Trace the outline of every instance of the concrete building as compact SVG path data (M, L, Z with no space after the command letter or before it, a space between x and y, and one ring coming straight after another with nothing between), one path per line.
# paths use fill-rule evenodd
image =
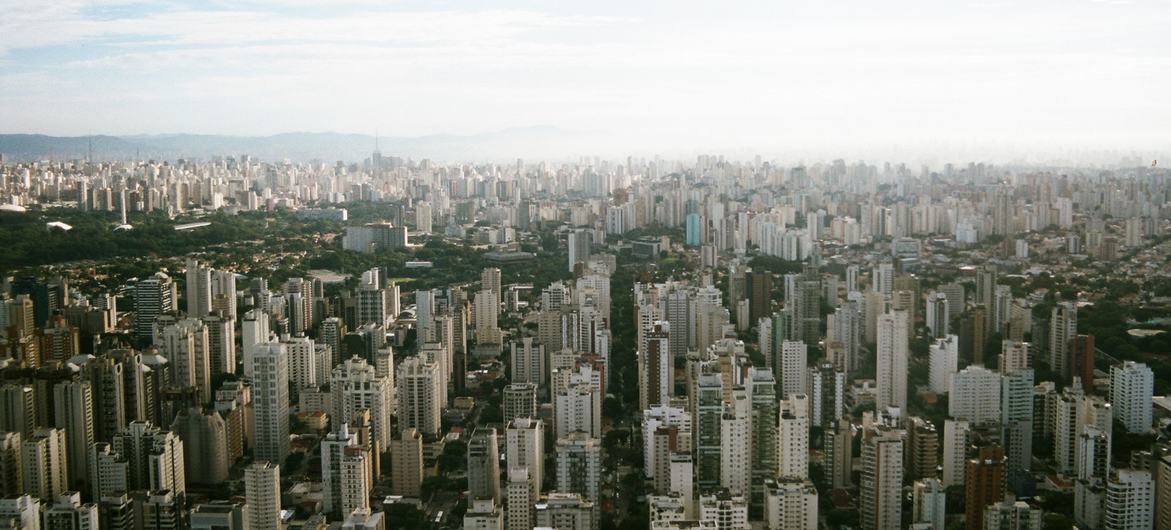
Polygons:
M99 526L98 508L97 504L91 503L81 504L81 493L74 491L63 493L55 498L52 503L43 507L41 515L41 527L45 530L97 530Z
M128 491L139 490L168 490L178 499L184 498L187 484L183 442L176 433L161 429L146 421L134 421L115 437L111 449L128 463L128 476L127 481ZM103 496L112 492L103 490Z
M1111 366L1111 402L1113 406L1115 418L1131 433L1142 434L1149 432L1152 427L1152 397L1154 393L1154 376L1152 371L1147 365L1127 360L1120 365Z
M190 510L189 526L190 530L248 530L245 520L246 512L246 507L244 503L228 501L212 501L207 503L198 504Z
M281 502L280 471L278 466L270 462L260 461L247 466L244 474L246 505L246 527L250 530L282 530L283 526L280 518Z
M1154 508L1155 486L1150 473L1144 470L1116 469L1107 482L1103 514L1103 529L1108 530L1139 530L1152 528L1154 521Z
M903 477L903 455L904 449L903 432L877 426L863 432L862 449L862 466L859 507L861 528L866 529L895 529L901 527L901 496Z
M776 441L776 464L775 472L777 477L803 479L808 478L809 454L809 434L808 401L807 396L800 394L795 394L780 402L778 413L778 423Z
M748 506L747 500L744 496L732 495L724 490L709 494L701 495L699 501L699 527L714 530L726 530L743 529L749 527Z
M503 510L492 499L480 498L470 500L467 511L464 516L463 525L463 530L503 530L504 526Z
M964 483L964 478L967 456L967 444L971 431L971 425L965 420L944 420L944 435L943 444L944 448L943 473L944 488L949 488L953 486L959 486Z
M1003 449L999 447L988 447L980 449L976 457L968 460L966 464L965 479L965 524L972 528L983 528L984 509L988 506L1002 501L1005 495L1006 473L1006 460Z
M398 420L401 427L416 429L425 436L438 436L441 426L441 394L445 390L441 386L438 365L415 356L405 359L398 368L397 385Z
M544 464L544 425L541 420L530 418L520 418L508 422L505 432L505 458L508 468L521 467L527 468L536 494L539 498L544 478L543 468Z
M467 446L467 474L469 495L474 498L491 498L498 502L502 499L501 495L500 474L500 460L496 432L494 428L477 427L473 432Z
M253 412L253 431L255 438L254 457L259 460L282 463L289 453L289 415L288 372L287 355L283 344L274 341L255 345L251 349Z
M897 407L901 410L906 410L909 343L908 332L908 313L904 311L895 311L878 316L877 347L876 410L884 410L888 407Z
M975 425L981 425L1001 420L1001 381L998 373L978 365L971 365L956 373L952 378L951 389L949 396L949 415L954 419L966 420Z
M598 438L591 437L583 432L574 432L565 437L559 438L556 445L557 491L565 493L578 493L586 500L596 505L601 501L600 492L602 475L601 456L601 444Z
M35 429L31 436L22 441L21 449L22 473L24 487L23 491L37 498L44 499L53 499L68 491L68 466L65 431L61 429L42 429Z
M53 386L53 398L55 427L65 432L69 482L71 487L77 488L84 484L88 471L87 459L90 446L95 442L95 425L92 386L88 381L64 381Z
M1031 506L1027 503L1022 501L1011 502L1006 500L989 506L984 511L984 530L1040 530L1044 528L1042 510Z
M946 335L932 343L929 350L929 384L932 391L938 394L947 394L951 388L951 379L958 369L959 338L955 335Z
M352 357L332 369L330 384L334 409L331 415L332 422L353 423L359 411L369 411L371 427L370 437L373 443L372 452L382 453L388 447L391 437L391 418L394 412L395 403L393 370L387 370L386 376L380 377L376 368L363 359Z
M353 447L358 447L357 433L351 432L347 423L342 422L339 426L327 435L320 444L320 452L322 487L322 511L335 518L342 518L345 514L342 509L342 464L346 448Z
M818 493L812 482L807 479L793 478L782 478L775 480L764 481L765 501L765 520L769 529L816 530L818 526Z
M217 412L204 413L200 408L189 408L180 412L169 427L183 442L186 481L192 483L213 485L220 483L228 479L229 470L233 462L229 461L227 424Z
M391 493L397 495L413 498L418 498L421 494L421 486L424 476L423 441L421 433L417 429L409 428L402 430L399 437L392 439L390 446L391 470Z
M946 526L946 492L941 480L929 478L914 482L912 501L912 524L923 525L925 530L944 530Z

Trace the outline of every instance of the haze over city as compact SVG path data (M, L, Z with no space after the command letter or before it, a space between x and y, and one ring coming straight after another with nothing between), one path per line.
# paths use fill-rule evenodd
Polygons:
M268 135L302 130L408 137L443 134L469 135L540 125L556 131L541 147L520 143L528 153L497 153L498 157L637 153L675 155L709 150L796 158L839 156L937 160L942 156L1001 161L1084 159L1110 164L1131 153L1155 159L1171 133L1171 99L1162 96L1171 82L1171 49L1164 41L1171 14L1166 1L925 2L741 2L718 5L700 2L403 2L270 0L250 2L69 1L46 3L3 1L0 23L0 132L63 136L165 134Z

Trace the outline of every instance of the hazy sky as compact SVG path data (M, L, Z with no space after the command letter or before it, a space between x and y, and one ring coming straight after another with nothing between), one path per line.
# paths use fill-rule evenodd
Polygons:
M1059 147L1164 149L1171 136L1171 0L951 1L714 2L666 1L332 1L325 4L304 0L126 2L114 0L0 0L0 131L63 135L189 132L248 135L295 131L379 132L391 136L478 132L537 125L592 132L645 147L922 146L944 143L1046 149Z

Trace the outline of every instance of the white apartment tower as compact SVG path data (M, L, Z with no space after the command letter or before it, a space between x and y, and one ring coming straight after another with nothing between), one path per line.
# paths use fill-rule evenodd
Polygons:
M279 466L267 461L259 461L252 464L245 469L246 522L248 530L281 530L283 526L280 518L281 503L280 499L281 494Z
M929 350L929 385L932 391L938 394L945 394L949 392L951 387L951 378L958 370L958 349L959 341L957 335L948 335L933 342Z
M253 429L256 443L254 454L256 459L272 462L283 462L289 451L289 419L288 372L287 355L284 345L276 341L255 345L251 348L253 423Z
M952 378L951 389L949 397L949 414L952 418L969 421L973 424L981 425L1000 420L1001 390L1000 374L979 365L971 365L956 373Z
M1152 426L1152 397L1154 393L1154 378L1152 370L1146 364L1126 361L1111 368L1111 392L1114 415L1126 428L1129 433L1148 433Z
M896 310L879 316L877 326L877 351L876 410L883 411L890 407L897 407L901 410L906 411L909 343L908 334L908 321L909 315L906 311Z
M437 436L440 430L441 404L439 393L444 390L440 387L440 376L437 365L415 356L407 358L400 365L397 379L398 409L400 425L404 428L414 428L425 436Z
M793 394L780 402L779 411L777 445L777 465L776 476L784 478L793 478L804 479L808 477L809 455L809 432L810 426L808 414L808 397L803 394Z
M807 384L807 344L803 341L796 341L784 340L781 345L780 365L777 369L780 377L780 394L782 398L795 394L804 394L808 393Z
M393 372L388 370L386 377L379 377L374 366L369 365L366 360L352 357L333 369L330 383L334 409L331 418L334 422L353 422L361 410L369 411L371 422L371 438L377 446L373 450L379 452L385 451L389 445L391 437L391 420L394 410L394 391Z
M862 451L862 469L860 489L860 501L861 527L867 529L901 529L901 507L903 472L903 457L904 445L902 432L879 426L863 432Z
M818 526L818 493L812 482L806 479L782 477L776 480L765 480L765 518L768 529L807 530L816 530Z

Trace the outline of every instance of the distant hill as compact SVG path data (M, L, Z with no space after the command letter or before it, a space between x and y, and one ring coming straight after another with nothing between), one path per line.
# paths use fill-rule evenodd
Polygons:
M59 137L33 134L0 134L0 153L6 161L61 160L84 159L91 148L96 161L134 158L169 160L179 158L206 158L247 154L262 160L288 160L302 162L313 160L357 162L368 158L374 149L375 139L373 135L330 133L293 132L267 136L241 136L178 134L160 135ZM384 157L427 158L439 161L510 160L518 157L558 156L574 152L572 141L580 136L552 127L540 126L469 135L452 135L444 134L415 137L379 137L378 146Z

